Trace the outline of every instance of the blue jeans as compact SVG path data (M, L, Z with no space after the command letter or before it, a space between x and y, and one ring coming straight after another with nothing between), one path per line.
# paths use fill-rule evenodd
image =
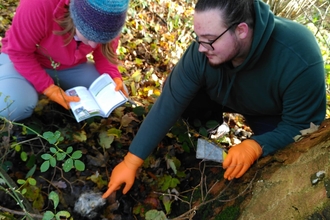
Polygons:
M31 116L37 104L39 95L31 83L29 82L17 72L7 54L1 53L0 56L0 116L1 116L13 121L19 121ZM82 86L89 87L92 82L100 75L92 62L86 62L88 63L81 64L69 69L63 70L59 70L45 69L46 72L53 78L54 82L64 90L77 86Z

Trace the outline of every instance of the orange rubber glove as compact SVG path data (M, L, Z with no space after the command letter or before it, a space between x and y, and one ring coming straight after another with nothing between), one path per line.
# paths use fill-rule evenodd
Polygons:
M53 84L52 85L45 89L43 93L51 100L63 106L64 108L69 109L70 109L69 104L71 102L76 102L80 101L80 98L76 96L69 96L59 87Z
M116 86L115 90L117 91L121 90L126 97L128 97L128 93L125 88L123 82L123 80L121 78L117 77L112 79L114 80L115 84L116 82Z
M226 169L224 176L225 179L231 180L234 178L240 178L250 167L261 155L262 154L262 150L261 146L255 141L250 139L249 140L245 140L239 144L234 146L229 149L228 154L225 159L223 163L223 168Z
M133 185L135 180L136 173L139 167L143 164L143 160L140 158L129 152L128 152L123 161L116 166L112 172L108 186L108 190L102 195L102 198L106 198L110 195L115 191L119 189L124 182L125 186L122 192L125 194L128 192Z

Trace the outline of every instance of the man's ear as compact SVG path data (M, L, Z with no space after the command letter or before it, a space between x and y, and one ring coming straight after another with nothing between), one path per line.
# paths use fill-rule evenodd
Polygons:
M243 22L241 23L236 27L235 31L237 36L241 39L245 39L248 35L249 31L251 31L246 23Z

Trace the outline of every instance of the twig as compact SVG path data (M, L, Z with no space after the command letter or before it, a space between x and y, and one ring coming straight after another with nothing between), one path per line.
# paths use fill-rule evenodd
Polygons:
M11 213L16 215L25 216L28 214L31 217L33 217L33 219L42 219L43 217L43 215L38 214L34 214L21 211L13 210L0 206L0 210L2 211Z

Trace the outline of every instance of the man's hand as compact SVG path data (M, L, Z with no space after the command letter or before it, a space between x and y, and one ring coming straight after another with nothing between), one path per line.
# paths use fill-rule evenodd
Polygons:
M116 86L115 90L117 91L121 90L126 97L128 97L128 94L124 86L122 79L118 77L114 78L113 79L116 84Z
M69 96L59 87L53 84L46 89L45 89L43 93L51 100L63 106L64 108L69 109L70 109L69 104L71 102L76 102L80 101L80 98L76 96Z
M123 190L123 194L126 194L134 184L136 173L138 168L143 164L143 160L140 158L129 152L125 157L123 161L116 166L112 172L108 186L108 190L102 195L102 198L106 198L110 195L115 191L119 189L124 182L125 186Z
M242 176L250 167L261 155L262 153L262 149L261 147L256 141L252 140L246 140L241 143L230 148L226 157L226 158L223 163L223 169L227 169L224 175L224 178L231 180L234 178L238 178Z

